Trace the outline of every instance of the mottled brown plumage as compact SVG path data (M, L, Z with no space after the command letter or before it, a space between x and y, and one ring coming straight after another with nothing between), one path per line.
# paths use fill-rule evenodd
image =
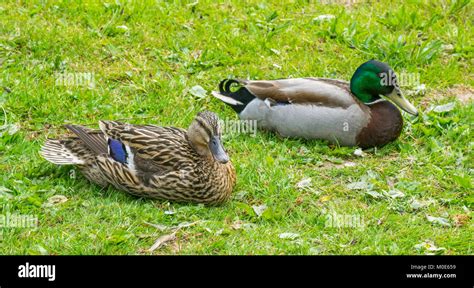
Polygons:
M58 164L76 164L89 180L102 186L112 185L116 188L137 196L144 197L212 204L221 203L229 198L236 181L235 171L220 142L221 135L218 118L214 113L206 111L198 114L187 130L171 127L162 127L150 125L133 125L111 121L100 121L100 130L92 130L79 126L68 126L79 137L72 137L62 140L47 140L41 151L41 155L49 161ZM104 145L108 145L108 151L104 153L99 153ZM92 134L94 139L88 138Z

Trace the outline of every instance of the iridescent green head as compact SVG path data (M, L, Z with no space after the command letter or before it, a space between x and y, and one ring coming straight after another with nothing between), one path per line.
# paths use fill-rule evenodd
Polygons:
M375 60L371 60L366 62L357 68L351 79L350 86L352 92L359 100L368 105L380 99L380 96L385 96L405 111L413 115L418 115L416 108L404 97L398 85L396 73L386 64Z

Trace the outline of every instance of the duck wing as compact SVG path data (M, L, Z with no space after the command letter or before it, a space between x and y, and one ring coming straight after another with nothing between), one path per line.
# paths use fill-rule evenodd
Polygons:
M132 170L143 173L157 173L161 174L176 169L187 162L192 161L186 156L193 156L195 153L188 143L186 136L186 130L173 127L162 127L150 125L133 125L112 121L100 121L100 127L107 139L109 155L115 160L125 165Z
M358 102L350 91L349 82L335 79L317 78L293 78L289 79L269 80L250 80L228 79L222 81L219 86L219 92L214 92L213 95L232 107L238 113L245 109L246 105L256 98L263 100L267 100L272 103L293 104L306 104L317 105L327 107L335 107L346 108ZM232 91L232 86L235 84L240 85L239 89Z
M64 125L67 129L74 133L87 147L97 155L107 153L107 142L105 136L103 132L99 130L95 130L78 125Z
M244 86L251 93L261 100L269 98L277 102L287 102L293 104L300 103L315 104L330 107L340 107L345 108L355 103L354 99L351 95L348 82L339 80L319 78L295 78L293 79L267 80L244 81Z

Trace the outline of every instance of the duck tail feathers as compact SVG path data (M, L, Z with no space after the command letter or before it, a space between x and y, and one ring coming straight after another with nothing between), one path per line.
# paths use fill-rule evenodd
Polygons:
M219 92L213 91L212 95L225 103L231 107L235 112L239 113L245 109L246 105L256 98L245 86L248 82L246 80L234 79L223 79L219 84ZM239 87L236 91L232 91L231 88L236 83Z
M42 147L40 151L40 155L45 159L50 162L59 165L80 165L86 162L78 156L78 155L68 148L68 142L72 141L74 140L60 140L48 139Z

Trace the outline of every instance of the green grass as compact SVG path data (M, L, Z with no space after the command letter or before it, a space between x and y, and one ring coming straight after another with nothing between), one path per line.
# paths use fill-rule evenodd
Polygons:
M280 4L261 1L239 2L175 1L121 2L71 1L24 1L30 4L9 1L0 3L0 102L3 111L3 130L19 127L17 133L2 133L0 140L0 208L3 214L32 215L38 218L38 229L3 228L1 254L146 254L157 238L168 233L145 223L173 226L188 222L195 223L176 232L177 239L152 252L158 254L420 254L431 252L414 246L427 240L444 249L432 253L447 254L473 254L472 235L473 116L473 3L461 1L357 1L290 1ZM103 190L89 183L81 176L71 177L75 168L54 166L41 158L37 152L47 137L57 137L65 132L61 125L67 123L95 124L101 119L127 119L132 123L149 123L187 127L196 113L204 109L215 111L221 118L237 119L233 111L208 94L202 99L192 96L188 89L199 84L208 91L214 90L221 79L231 77L258 79L315 76L349 79L357 66L372 58L389 63L398 73L415 73L427 88L425 93L408 96L422 114L414 119L405 114L405 127L399 140L379 149L366 151L365 158L353 155L355 148L331 146L323 142L283 139L261 131L254 137L247 135L226 135L225 142L237 171L238 179L233 198L223 206L215 207L139 199L112 189ZM55 85L58 73L93 73L95 87ZM364 223L363 227L327 227L328 215L352 215ZM434 106L455 102L454 110L440 113L430 110ZM46 205L53 195L64 195L68 201L59 204ZM426 215L447 219L450 227L428 221ZM393 198L384 194L393 189L403 191L404 197ZM256 215L251 206L267 206L262 216ZM323 14L335 15L334 19L319 21L312 19ZM299 189L296 184L306 178L312 179L309 186ZM296 233L292 239L280 238L281 233ZM351 5L327 4L323 2L357 2ZM427 204L417 209L413 208L413 200ZM372 197L367 191L379 192L380 197ZM362 189L350 189L356 181ZM403 87L406 93L415 87Z

